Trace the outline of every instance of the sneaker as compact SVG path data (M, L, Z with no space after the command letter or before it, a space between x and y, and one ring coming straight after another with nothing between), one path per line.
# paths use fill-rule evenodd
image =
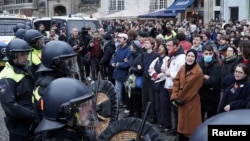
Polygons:
M162 133L168 132L170 129L165 128L161 128L160 131Z
M122 104L120 104L120 108L126 108L126 105Z
M127 114L131 111L126 109L125 109L124 112L124 114Z
M90 85L94 84L95 82L96 81L91 81Z
M87 80L89 81L93 80L89 77L87 77Z

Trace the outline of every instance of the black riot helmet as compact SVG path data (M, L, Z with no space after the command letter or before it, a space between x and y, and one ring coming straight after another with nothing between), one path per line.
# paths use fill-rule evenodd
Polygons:
M16 33L18 29L25 29L26 27L27 26L23 23L17 23L16 26L13 27L13 32Z
M43 37L42 33L35 29L29 29L25 32L24 36L24 40L31 46L37 49L42 49L44 45Z
M79 71L78 68L76 56L76 54L71 46L67 43L63 41L49 41L44 47L42 51L41 58L42 58L41 61L42 63L38 70L38 72L41 71L49 71L56 70L62 73L70 75L71 74L77 73Z
M43 96L44 108L44 117L37 128L35 132L39 132L47 130L57 129L62 127L66 124L72 126L88 126L91 124L96 123L97 119L94 107L96 106L93 100L94 95L90 88L80 81L76 79L63 77L65 78L59 78L52 81L47 87Z
M250 116L250 110L248 109L241 109L237 110L234 110L227 112L220 113L208 119L201 124L190 137L189 141L208 141L208 136L213 137L212 134L213 130L211 129L219 129L214 131L218 133L218 131L229 131L230 129L234 131L236 131L236 129L233 129L233 125L250 125L249 114ZM229 125L228 127L224 127L227 125ZM239 129L238 127L237 129ZM214 137L216 137L215 135Z
M29 54L32 50L28 43L25 41L21 39L16 38L16 39L11 40L8 44L6 48L6 55L10 63L11 62L12 62L19 66L23 66L30 65L29 63L31 59L27 57L32 55L29 55ZM23 57L26 56L26 58L20 58Z
M18 38L23 39L24 37L24 35L26 31L26 29L23 29L21 28L17 30L15 34L16 38Z

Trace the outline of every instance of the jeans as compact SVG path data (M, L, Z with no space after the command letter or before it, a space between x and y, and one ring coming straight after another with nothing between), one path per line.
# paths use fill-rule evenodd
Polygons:
M124 84L124 82L117 80L115 80L115 90L117 95L118 101L118 106L120 104L122 96L122 91Z

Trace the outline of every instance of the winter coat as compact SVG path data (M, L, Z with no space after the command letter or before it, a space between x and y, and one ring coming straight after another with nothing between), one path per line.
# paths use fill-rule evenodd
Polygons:
M115 48L116 50L115 46L115 42L112 40L110 41L106 44L105 44L104 48L103 55L102 59L100 61L100 65L104 65L105 66L110 65L110 61L112 57L112 56L115 52Z
M218 62L218 61L214 56L213 61L206 65L202 59L201 63L200 61L199 64L202 70L204 75L208 75L210 77L208 80L204 80L202 87L201 87L199 92L201 99L201 101L205 101L218 102L220 101L221 85L221 66ZM208 104L207 106L209 106Z
M181 103L178 107L178 132L183 134L187 137L190 137L191 135L195 130L202 122L201 113L201 106L200 101L199 90L203 83L204 78L203 77L203 73L201 69L197 63L193 68L193 69L186 73L186 69L184 64L183 66L177 74L174 80L173 88L171 98L172 101L177 100Z
M234 80L227 80L233 83L225 88L223 92L223 96L221 102L219 106L218 112L225 112L224 109L225 106L229 104L230 106L230 111L232 110L241 109L245 109L247 105L247 98L249 97L250 93L250 81L246 80L248 79L246 78L242 81L238 83L238 88L234 89L235 78L233 77L229 78Z
M113 56L111 60L110 65L112 65L112 63L119 64L114 68L113 77L116 81L117 80L124 82L126 81L128 77L128 72L130 71L128 71L130 67L130 58L131 54L130 48L127 44L125 47L118 47L117 51L116 52ZM125 58L129 60L129 61L125 62L124 60Z

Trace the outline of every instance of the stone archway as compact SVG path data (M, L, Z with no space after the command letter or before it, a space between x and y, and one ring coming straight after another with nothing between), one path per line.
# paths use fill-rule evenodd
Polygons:
M54 9L54 16L62 16L66 15L67 12L65 7L60 5L61 6L56 6Z

